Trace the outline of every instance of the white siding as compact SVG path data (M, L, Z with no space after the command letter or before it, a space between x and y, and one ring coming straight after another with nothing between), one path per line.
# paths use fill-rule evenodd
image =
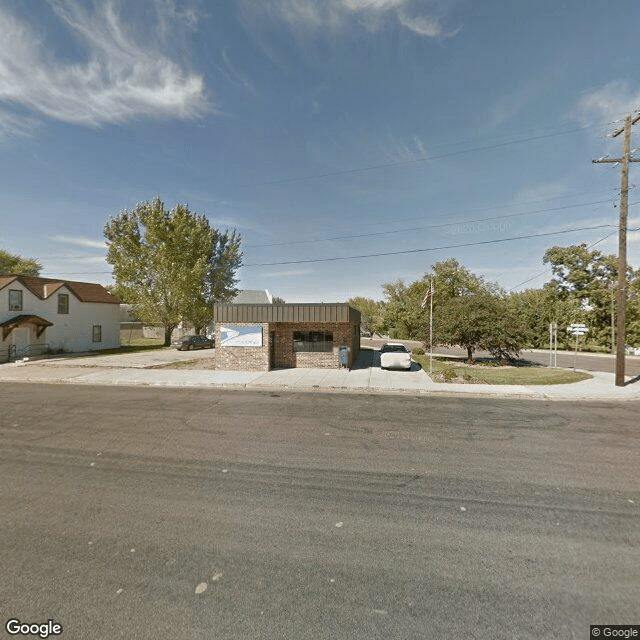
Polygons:
M40 337L36 339L35 330L29 328L29 344L47 344L52 349L58 349L68 352L77 352L116 348L120 346L119 304L82 302L68 289L63 286L45 300L41 300L19 282L14 282L0 290L0 323L19 315L37 315L51 322L53 326L47 327ZM23 303L22 311L9 311L9 289L22 291ZM69 314L58 314L58 294L67 294L69 298ZM14 330L4 342L0 332L0 347L5 348L15 343ZM93 325L99 325L102 329L102 342L93 342Z

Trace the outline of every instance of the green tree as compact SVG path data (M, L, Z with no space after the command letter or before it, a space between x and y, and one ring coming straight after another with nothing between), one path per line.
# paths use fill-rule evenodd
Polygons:
M0 249L0 273L6 273L27 276L38 276L43 267L37 260L30 258L24 258Z
M607 347L613 351L615 345L612 339L612 328L615 318L615 301L618 272L618 261L615 255L604 255L598 250L591 251L584 244L565 247L554 246L545 252L543 262L551 265L553 276L551 283L559 299L565 301L572 299L579 302L581 309L585 312L580 320L589 326L588 340ZM627 315L627 326L631 336L635 336L638 312L632 295L629 295L627 303L629 311ZM640 279L640 272L629 265L627 270L628 294L632 294Z
M384 285L383 289L387 300L384 316L384 325L399 338L410 338L422 340L428 345L430 312L421 306L432 281L434 285L433 308L433 344L446 344L462 346L467 349L468 359L472 362L474 350L486 349L500 357L514 357L530 337L524 324L511 310L500 287L471 272L454 259L434 263L431 271L421 279L407 285L401 280Z
M467 350L468 362L473 362L474 351L482 349L503 360L516 357L528 339L528 331L521 318L509 310L506 299L484 289L483 291L456 296L449 299L441 310L440 335L445 343L460 346Z
M526 346L536 348L549 348L549 325L555 322L558 326L558 344L567 347L569 338L565 328L572 323L586 323L588 312L581 307L579 300L573 297L561 298L557 295L555 288L551 283L547 283L542 289L530 289L509 294L506 300L509 309L511 313L521 318L523 323L529 330L529 337Z
M374 301L373 299L359 296L351 298L347 300L347 304L361 312L361 326L366 332L375 333L382 331L382 323L383 305L382 301Z
M274 296L272 299L272 304L277 305L281 305L286 304L286 301L282 298L278 296Z
M152 201L138 204L133 211L124 210L108 221L104 228L108 249L107 262L112 265L115 282L114 292L123 300L133 305L135 314L143 323L163 325L164 329L164 344L169 346L173 329L183 321L193 324L198 332L213 318L213 302L230 300L237 292L235 272L241 265L240 237L235 231L222 233L211 227L206 217L192 213L186 205L178 204L169 212L158 197Z

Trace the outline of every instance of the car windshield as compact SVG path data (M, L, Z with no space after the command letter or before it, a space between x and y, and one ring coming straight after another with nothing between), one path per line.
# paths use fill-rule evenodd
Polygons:
M383 352L405 352L406 354L407 350L404 345L385 345L382 349Z

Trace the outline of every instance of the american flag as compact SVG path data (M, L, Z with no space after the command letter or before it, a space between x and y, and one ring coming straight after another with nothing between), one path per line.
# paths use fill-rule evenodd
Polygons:
M424 309L426 308L433 295L434 291L433 282L431 282L429 287L426 292L424 297L421 303L421 308Z

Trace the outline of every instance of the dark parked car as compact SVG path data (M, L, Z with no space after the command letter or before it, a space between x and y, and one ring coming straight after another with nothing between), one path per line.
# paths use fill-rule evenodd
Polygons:
M186 350L210 348L214 348L214 340L200 335L193 335L189 336L186 336L182 338L178 346L178 350Z

